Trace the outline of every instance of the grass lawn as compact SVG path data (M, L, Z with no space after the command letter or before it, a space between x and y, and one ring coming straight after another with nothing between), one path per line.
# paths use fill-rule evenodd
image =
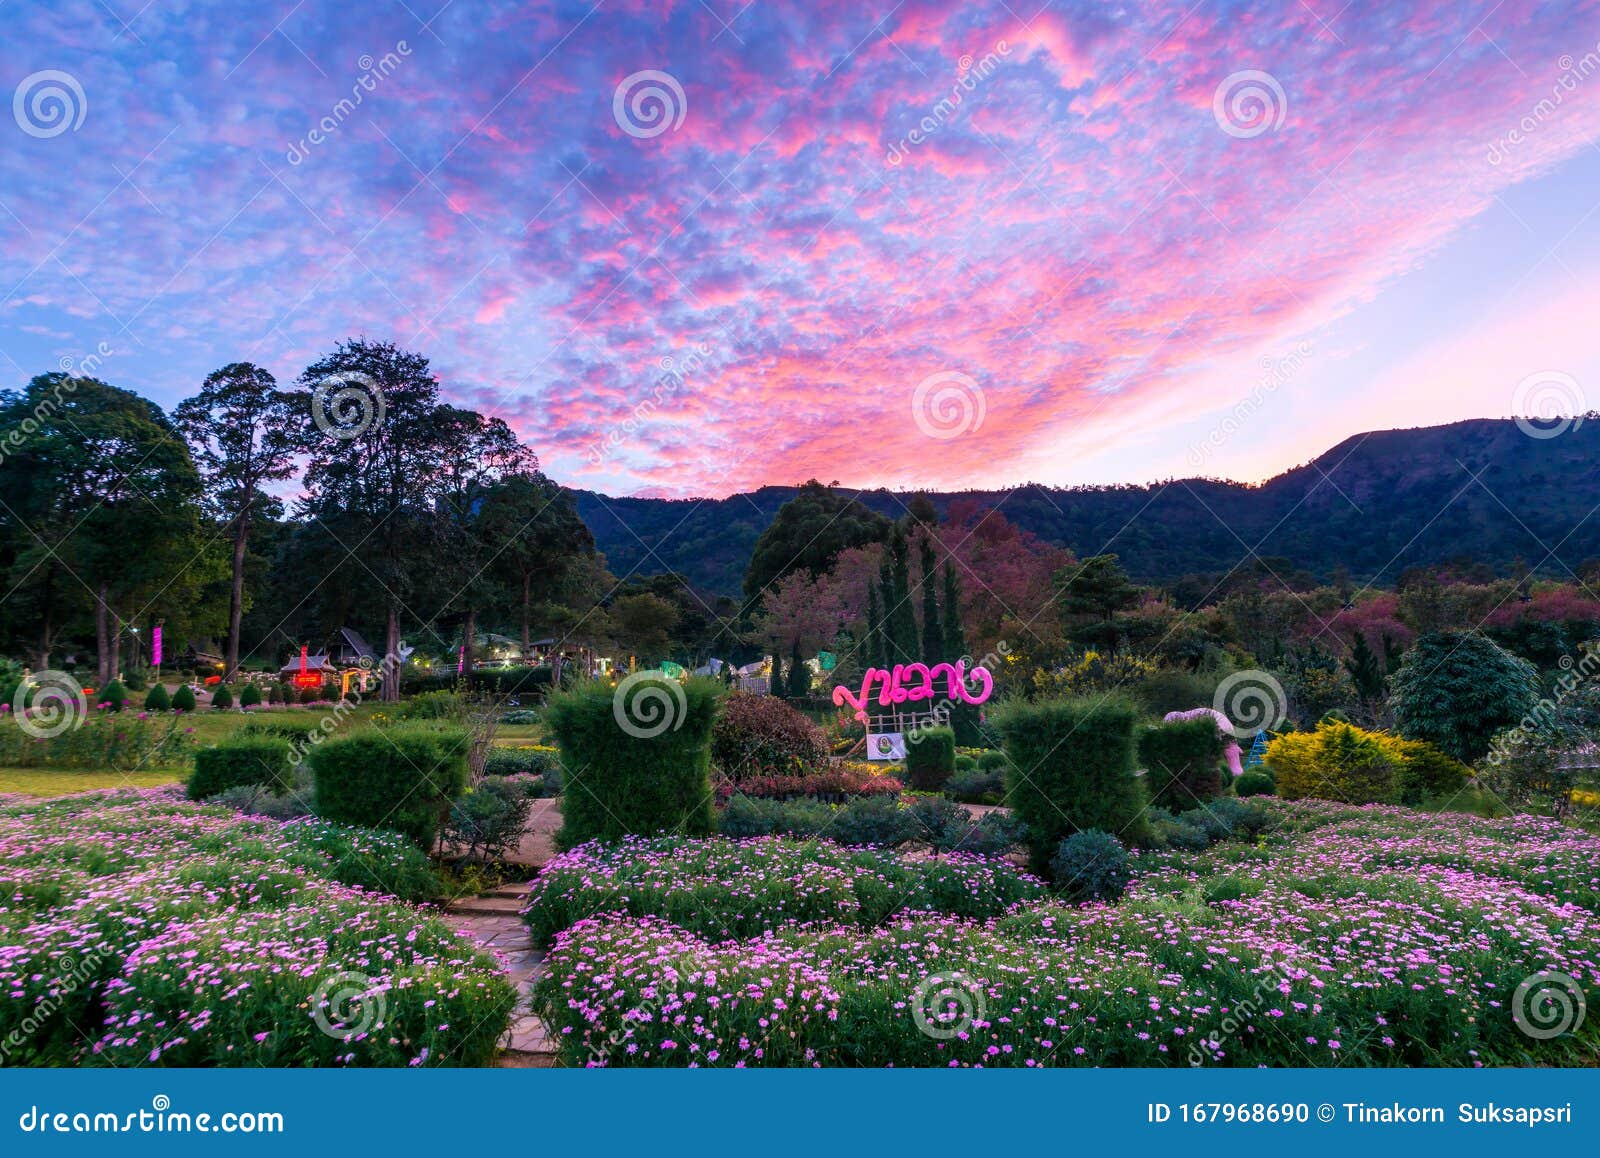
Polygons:
M100 789L135 787L150 787L179 782L187 776L187 770L173 769L147 769L129 774L106 771L87 771L40 768L0 768L0 793L17 793L36 796L55 796Z

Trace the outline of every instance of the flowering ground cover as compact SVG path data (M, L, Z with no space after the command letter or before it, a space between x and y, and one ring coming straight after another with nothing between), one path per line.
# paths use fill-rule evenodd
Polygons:
M86 794L43 801L0 801L0 1064L453 1065L485 1063L508 1022L515 996L497 963L439 920L389 894L428 898L438 886L422 855L395 834L349 829L314 821L284 824L244 818L228 809L187 804L171 788Z
M706 854L679 873L687 904L669 884L677 855L643 851L650 888L634 887L624 870L590 849L571 868L615 897L614 916L566 908L578 920L556 936L535 999L569 1063L625 1065L1016 1065L1393 1065L1600 1064L1600 1036L1561 974L1593 1001L1600 990L1600 839L1528 817L1502 821L1317 803L1271 804L1280 823L1254 842L1225 841L1202 853L1165 852L1137 858L1139 877L1121 902L1074 907L1022 888L1005 914L896 912L882 920L844 903L845 920L827 921L824 903L779 907L766 890L787 854L759 841ZM724 898L743 923L707 916L714 899L707 876L731 882ZM849 875L878 870L842 862L831 897L844 902ZM992 899L1010 895L1004 885L985 886Z

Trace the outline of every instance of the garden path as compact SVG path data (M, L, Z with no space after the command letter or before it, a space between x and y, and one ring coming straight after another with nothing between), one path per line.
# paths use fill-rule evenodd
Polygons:
M518 991L518 1001L509 1030L501 1043L503 1051L497 1064L503 1068L549 1067L555 1065L555 1047L543 1023L531 1010L531 988L542 969L542 955L530 946L527 928L517 914L528 886L525 882L504 885L483 896L465 899L452 905L444 917L452 925L495 953L501 959Z

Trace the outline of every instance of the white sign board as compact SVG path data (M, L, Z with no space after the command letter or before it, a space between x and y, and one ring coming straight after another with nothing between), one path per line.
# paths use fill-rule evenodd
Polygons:
M881 732L879 733L869 733L867 739L867 755L869 760L904 760L906 752L904 734L900 732Z

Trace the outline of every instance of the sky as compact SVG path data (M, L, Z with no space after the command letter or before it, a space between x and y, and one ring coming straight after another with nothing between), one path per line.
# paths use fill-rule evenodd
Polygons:
M0 7L0 96L13 97L0 133L0 387L63 367L136 390L171 408L221 364L251 360L288 382L342 338L387 339L430 356L445 398L506 418L560 482L615 494L714 495L804 479L931 489L1272 476L1363 430L1600 407L1600 14L1595 3L1042 3L710 0L527 4L440 0L239 3L9 0Z

